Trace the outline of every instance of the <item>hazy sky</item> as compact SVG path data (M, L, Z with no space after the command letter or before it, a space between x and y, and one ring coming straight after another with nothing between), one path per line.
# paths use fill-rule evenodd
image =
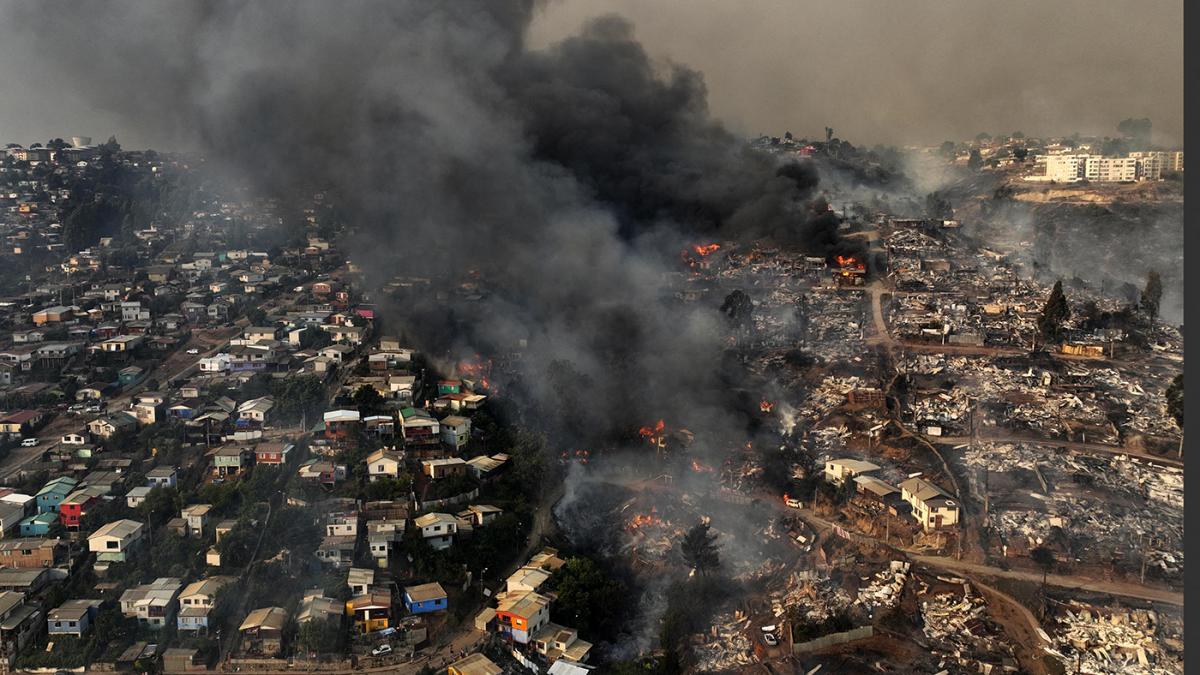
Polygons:
M534 41L551 40L576 28L586 18L609 10L633 20L641 40L657 56L689 65L705 73L713 111L739 131L820 136L829 124L840 138L863 143L931 142L997 132L1115 134L1115 122L1131 116L1152 118L1157 141L1183 141L1183 2L1171 0L1045 0L992 2L935 0L806 2L766 0L744 3L685 0L552 0L534 29Z
M807 2L763 0L747 3L681 0L549 0L534 26L530 42L544 44L576 31L587 18L614 12L633 20L639 37L655 57L688 65L705 73L712 111L737 132L821 136L825 125L833 126L838 136L856 143L933 143L991 132L1115 134L1115 123L1126 117L1151 117L1157 143L1172 144L1183 141L1183 2L1172 0L1010 0L999 2L932 0ZM40 71L37 61L0 45L0 140L25 142L81 133L102 139L115 132L128 147L165 141L142 136L133 120L117 118L56 86L56 75Z

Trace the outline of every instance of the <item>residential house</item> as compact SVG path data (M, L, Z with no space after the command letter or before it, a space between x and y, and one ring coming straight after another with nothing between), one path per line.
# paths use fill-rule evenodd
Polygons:
M374 481L384 478L398 478L403 467L404 457L402 453L392 450L381 448L366 457L366 462L368 469L369 480Z
M482 480L490 478L496 475L503 469L506 464L509 456L505 454L498 454L489 457L484 455L474 457L467 461L468 468L469 472L477 478Z
M293 444L282 442L268 442L257 444L254 449L255 461L256 465L281 465L287 462L290 454L294 448Z
M361 418L359 411L355 410L334 410L323 413L326 437L333 439L343 439L357 434L360 428Z
M534 634L532 642L535 650L552 663L564 658L574 662L582 662L586 660L593 645L589 642L579 639L577 630L549 622Z
M178 471L175 467L167 466L157 466L146 473L147 485L152 488L158 487L163 488L175 487L177 484Z
M95 438L107 439L119 432L136 429L138 422L134 416L123 411L93 420L87 424L89 433Z
M448 609L448 596L439 583L434 582L404 588L404 604L409 613L416 614L433 612Z
M46 308L32 314L32 322L39 327L50 323L61 323L72 319L72 308L59 305Z
M38 513L57 513L61 502L78 487L78 480L65 476L61 476L47 482L35 496Z
M507 595L499 601L496 610L497 628L513 641L522 644L529 644L533 636L549 623L549 612L550 598L535 592L523 592Z
M0 662L9 669L13 666L16 656L40 633L43 616L37 605L25 603L26 596L19 592L0 592ZM44 569L37 572L44 576L48 574Z
M69 433L63 435L60 439L60 443L64 445L85 445L87 442L87 437L82 434L76 433Z
M212 454L212 474L222 478L237 476L249 467L251 452L246 448L234 445L218 447Z
M59 522L59 515L55 512L47 512L36 514L28 517L21 521L18 526L19 533L21 537L38 537L47 535L52 527Z
M239 422L252 423L260 426L266 422L271 411L274 407L274 402L271 397L267 396L248 400L240 404L237 411Z
M88 537L88 543L89 551L96 553L97 561L110 562L124 562L129 554L138 548L141 542L145 528L141 522L125 519L105 524Z
M177 618L177 629L183 631L205 631L208 627L208 617L215 603L217 591L236 580L232 577L218 575L194 582L185 587L179 594L179 604L180 608Z
M19 410L0 417L0 434L23 435L30 435L33 429L44 420L44 413L33 410Z
M454 458L422 460L422 472L432 480L438 480L453 476L464 475L467 471L467 463L462 458Z
M301 464L298 470L298 474L302 480L313 482L332 487L339 481L346 478L346 467L342 465L336 465L329 460L314 458Z
M96 600L80 599L71 599L65 601L57 607L49 611L47 615L47 631L51 639L57 636L67 635L82 638L88 631L98 612L100 603Z
M352 617L356 632L364 634L386 629L391 626L392 608L391 595L385 591L372 590L362 595L353 598L346 603L346 613Z
M153 488L146 486L137 486L128 490L126 497L127 506L131 508L136 508L145 502L147 496Z
M290 617L286 610L280 607L267 607L252 610L238 628L243 636L245 652L267 656L277 656L281 653L283 632L286 627Z
M23 538L0 541L0 568L21 569L33 569L54 567L61 549L60 539L30 538Z
M120 597L121 610L124 616L137 619L140 624L158 628L165 626L175 612L178 596L183 586L181 578L161 577L148 584L139 585L124 591Z
M440 426L438 420L432 416L429 412L409 407L401 409L401 432L407 447L422 447L427 446L436 447L440 442Z
M440 423L442 442L456 452L464 448L470 439L471 424L469 418L452 415L442 419Z
M357 536L325 536L315 552L316 557L323 563L340 568L344 567L348 568L353 563L357 540Z
M472 525L477 527L489 524L504 511L499 508L491 505L483 504L477 504L473 505L469 505L465 511L457 515L461 518L464 518L470 521Z
M322 589L311 589L304 594L298 609L296 618L297 624L302 625L311 621L326 621L334 619L340 619L344 613L344 605L336 599L324 596Z
M370 520L367 524L368 532L368 545L370 553L378 567L385 569L389 567L398 543L402 541L405 530L406 521L401 519Z
M458 521L454 516L444 513L429 513L415 519L414 524L419 530L423 540L436 550L444 550L453 545L454 538L458 528Z
M181 516L186 522L189 536L198 537L203 537L209 521L209 513L213 506L209 504L194 504L184 507L181 511Z
M880 470L879 466L870 462L847 458L826 461L824 472L825 478L829 483L842 484L846 479Z
M959 519L959 507L953 497L932 483L918 477L914 477L900 483L901 498L912 507L912 515L921 525L924 531L928 531L956 525Z
M78 530L84 515L110 491L104 486L92 485L77 490L65 498L59 505L59 514L62 524L70 530Z
M351 593L351 597L359 596L365 594L374 583L375 573L372 569L356 568L352 567L349 571L347 584Z
M51 574L49 570L44 568L7 568L0 570L0 591L9 591L21 593L28 599L38 594L51 580Z
M540 567L527 565L520 568L506 579L506 590L510 595L524 592L538 592L541 588L551 577L553 573L549 570Z

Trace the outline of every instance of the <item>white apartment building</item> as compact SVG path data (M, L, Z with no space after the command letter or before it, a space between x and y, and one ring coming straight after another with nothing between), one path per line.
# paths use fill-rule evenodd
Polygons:
M1131 157L1107 157L1090 155L1086 157L1084 164L1084 176L1087 180L1097 182L1132 182L1138 180L1138 159Z

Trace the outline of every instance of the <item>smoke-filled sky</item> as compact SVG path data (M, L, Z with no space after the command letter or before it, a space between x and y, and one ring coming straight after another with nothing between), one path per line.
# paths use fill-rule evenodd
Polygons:
M822 136L824 125L832 126L839 137L857 144L935 143L970 138L981 131L997 133L1115 135L1116 122L1127 117L1150 117L1157 142L1168 145L1183 142L1183 1L1173 0L1027 0L980 2L849 0L810 2L767 0L752 3L618 0L561 0L548 4L533 26L532 41L552 40L576 28L587 16L616 11L634 22L640 39L654 56L684 63L704 73L714 114L741 132L782 134L785 129L810 138Z
M1115 122L1126 117L1151 117L1157 143L1171 145L1183 142L1183 3L1175 0L1021 0L997 3L930 0L809 2L766 0L754 3L614 0L552 0L537 11L530 35L531 46L544 45L576 32L586 18L615 12L633 21L637 36L654 58L682 63L703 73L712 113L737 132L820 136L826 124L834 127L838 136L859 144L933 143L988 133L1067 134L1115 134ZM0 141L28 142L78 134L104 138L114 132L127 147L173 147L181 140L107 111L76 84L87 72L65 75L7 32L31 29L9 21L0 34ZM114 44L89 40L87 15L74 20L65 7L61 24L73 24L64 32L39 33L37 39L59 44L65 39L81 41L100 63L132 55L114 54Z

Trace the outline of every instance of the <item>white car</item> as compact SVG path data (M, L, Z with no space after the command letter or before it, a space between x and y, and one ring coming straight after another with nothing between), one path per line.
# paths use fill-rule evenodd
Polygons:
M775 635L772 633L763 633L763 642L769 646L778 646L779 642Z
M36 447L39 443L39 438L27 438L21 441L21 447Z
M800 500L793 498L789 497L784 500L785 501L785 505L791 508L798 509L804 508Z
M371 651L372 656L380 656L392 653L392 647L388 644L384 644L375 648Z
M186 353L190 355L194 355L199 354L200 349L196 348L189 348Z

